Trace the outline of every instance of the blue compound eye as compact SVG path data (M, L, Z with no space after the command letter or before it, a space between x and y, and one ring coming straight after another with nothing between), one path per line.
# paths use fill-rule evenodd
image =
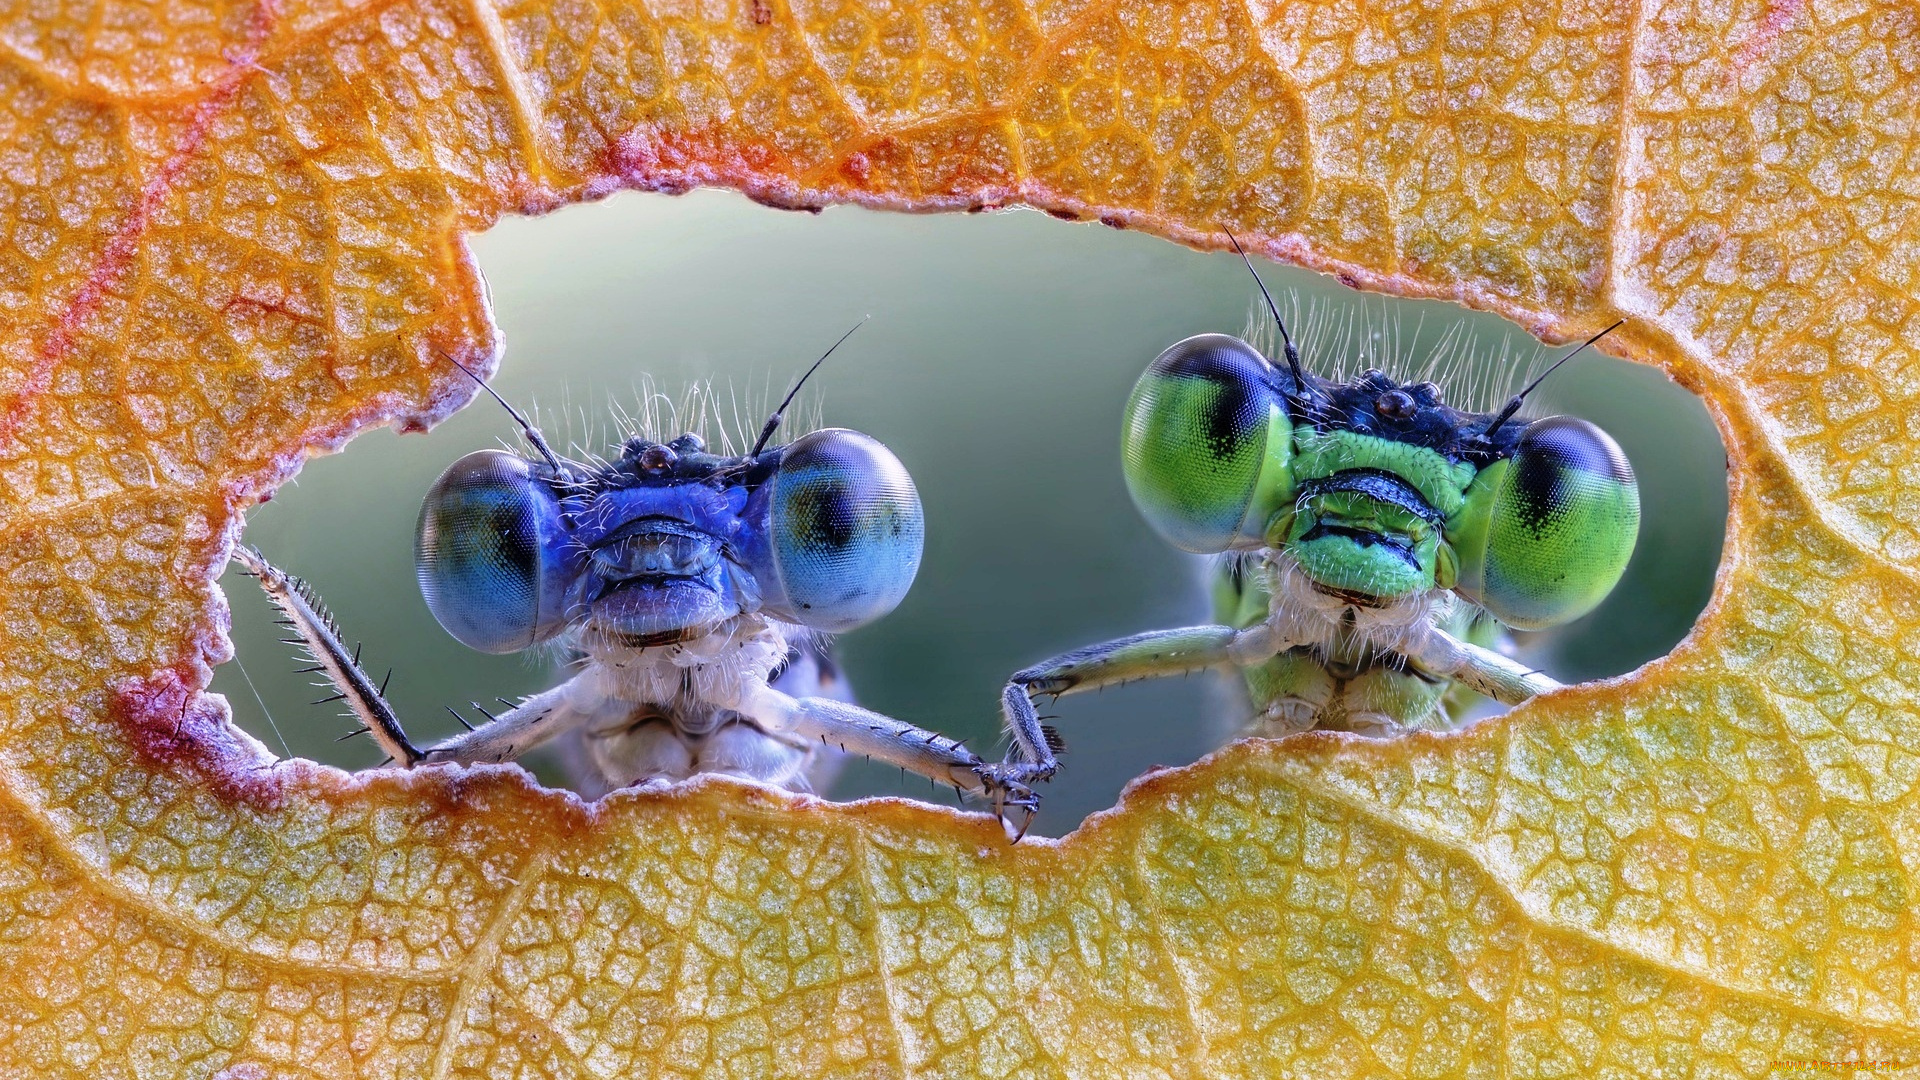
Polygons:
M498 654L518 651L550 638L564 628L565 594L569 577L563 564L570 545L558 503L548 485L535 476L527 461L501 450L483 450L468 454L449 466L423 500L416 538L416 570L421 591L436 620L454 637L474 650Z
M918 570L924 539L924 520L918 493L904 466L884 445L866 435L846 429L825 429L808 434L786 448L771 486L771 550L790 614L804 624L822 630L841 632L887 614L904 598Z

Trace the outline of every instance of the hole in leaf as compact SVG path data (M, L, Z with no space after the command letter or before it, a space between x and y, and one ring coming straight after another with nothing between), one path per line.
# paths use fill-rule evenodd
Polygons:
M816 376L803 400L808 418L869 433L893 449L916 479L926 511L927 550L914 589L894 613L834 643L862 704L1000 756L998 690L1011 671L1077 646L1210 619L1205 561L1173 550L1150 530L1129 500L1119 463L1120 408L1147 362L1173 341L1200 332L1245 333L1253 285L1232 256L1202 254L1141 234L1062 224L1039 214L903 216L836 208L818 216L775 213L720 192L673 199L628 195L535 220L511 219L474 242L508 347L494 388L537 419L556 446L608 453L613 401L635 412L644 378L672 398L694 381L714 384L729 428L733 395L745 425L756 430L771 398L856 320L873 318ZM446 465L467 451L515 439L509 418L484 397L427 436L369 432L342 454L309 462L296 482L250 514L245 540L316 587L377 680L392 665L391 702L421 746L460 730L444 708L540 692L560 678L549 659L484 656L455 643L430 616L415 585L411 544L421 497ZM1618 439L1638 471L1644 515L1638 549L1620 585L1591 617L1521 642L1522 655L1566 682L1621 673L1671 650L1710 596L1727 508L1723 449L1702 404L1656 371L1592 354L1561 368L1530 404L1528 415L1563 412L1591 419ZM1060 702L1068 768L1047 787L1038 831L1057 836L1113 801L1123 783L1153 765L1191 762L1228 736L1221 675L1142 683ZM222 666L214 679L241 724L271 749L358 769L382 756L364 737L336 743L353 726L303 674L253 583L229 573L238 664ZM1535 341L1500 319L1447 305L1362 298L1325 277L1261 263L1270 287L1306 307L1334 305L1322 322L1398 323L1400 351L1421 359L1458 324L1463 356L1541 358ZM894 770L855 764L830 789L835 798L887 792L952 801ZM550 759L526 760L550 784L566 780Z

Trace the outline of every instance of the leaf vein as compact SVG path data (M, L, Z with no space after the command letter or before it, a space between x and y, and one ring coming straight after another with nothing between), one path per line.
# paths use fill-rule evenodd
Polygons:
M477 987L484 983L487 973L482 968L490 968L496 960L504 937L545 875L550 856L546 851L535 853L521 869L519 879L507 896L484 933L454 973L455 991L434 1056L431 1076L436 1080L443 1080L452 1075L454 1054L461 1034L465 1029L465 1016Z
M1353 798L1349 793L1267 765L1262 770L1310 795L1323 799L1413 841L1449 852L1475 867L1533 924L1607 952L1648 966L1661 972L1692 980L1705 988L1766 1003L1788 1012L1894 1038L1912 1039L1920 1035L1920 1025L1902 1027L1848 1016L1827 1007L1794 999L1764 987L1733 985L1719 981L1714 975L1671 957L1643 952L1613 939L1596 929L1553 922L1534 897L1494 871L1477 848L1403 820L1384 807Z
M889 1028L894 1038L896 1058L904 1075L911 1075L912 1063L907 1056L912 1037L905 1029L900 1016L900 996L893 982L885 925L872 877L872 844L863 830L856 828L850 831L857 849L858 878L862 892L873 921L874 949Z

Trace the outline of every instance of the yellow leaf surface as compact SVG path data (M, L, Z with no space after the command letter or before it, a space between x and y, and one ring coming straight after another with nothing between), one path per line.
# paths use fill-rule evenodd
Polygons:
M1893 1062L1872 1075L1920 1074L1920 717L1920 472L1912 446L1920 425L1920 12L1841 0L1615 4L1043 0L505 0L17 0L0 14L0 576L0 1075L29 1077L658 1076L1780 1076L1797 1061ZM719 183L787 207L850 201L913 210L1023 203L1218 247L1230 227L1264 251L1380 290L1461 298L1561 337L1631 318L1609 347L1657 363L1708 398L1730 448L1733 513L1718 595L1688 643L1635 676L1551 696L1460 737L1248 743L1138 784L1119 810L1063 841L1007 847L984 819L892 801L839 808L718 780L585 806L505 768L355 775L271 759L198 690L228 650L216 573L241 510L315 450L374 423L429 424L473 393L431 351L489 364L497 345L463 231L626 186L674 191Z

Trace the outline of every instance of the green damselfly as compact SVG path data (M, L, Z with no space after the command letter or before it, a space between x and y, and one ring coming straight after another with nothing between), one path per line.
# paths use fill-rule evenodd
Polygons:
M1254 732L1277 735L1320 727L1375 735L1454 726L1459 687L1513 705L1560 684L1490 647L1502 626L1540 630L1591 612L1619 581L1635 546L1641 516L1637 481L1623 451L1600 427L1574 417L1517 418L1528 396L1551 371L1615 327L1599 332L1490 414L1454 409L1433 381L1401 381L1375 368L1345 380L1311 373L1262 282L1259 286L1283 344L1280 364L1240 338L1208 333L1176 343L1153 361L1134 389L1123 421L1122 460L1129 491L1142 515L1167 541L1189 552L1225 555L1216 589L1216 624L1145 633L1075 650L1015 673L1002 694L1002 711L1014 748L995 773L1011 783L1048 779L1058 767L1059 739L1039 717L1034 701L1120 683L1211 668L1240 670L1255 708Z

